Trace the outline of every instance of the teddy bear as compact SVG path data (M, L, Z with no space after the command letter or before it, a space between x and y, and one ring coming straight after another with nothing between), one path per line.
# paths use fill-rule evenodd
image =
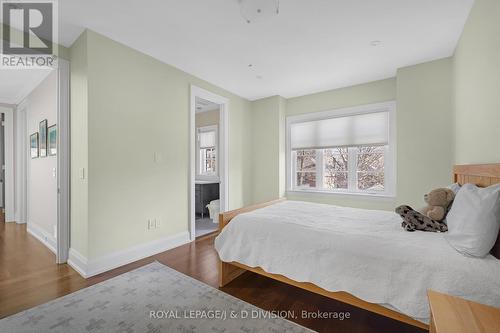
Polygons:
M437 232L444 232L448 230L447 225L443 222L452 203L455 197L455 193L451 190L446 188L433 189L430 193L424 195L424 200L428 205L419 211L416 211L409 206L406 205L400 206L394 211L403 218L402 227L408 231L413 231L417 230Z
M420 212L433 220L440 222L444 220L447 214L449 208L455 197L455 193L451 189L445 188L439 188L433 190L429 193L424 195L424 200L427 204L427 206L421 209Z

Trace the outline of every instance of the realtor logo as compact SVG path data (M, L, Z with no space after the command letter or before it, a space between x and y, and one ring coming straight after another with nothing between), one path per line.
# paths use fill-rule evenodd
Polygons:
M2 13L1 14L3 26L0 68L13 68L17 69L28 68L54 67L55 55L54 43L57 43L57 26L55 20L57 16L55 0L47 0L43 1L37 0L26 1L0 0Z

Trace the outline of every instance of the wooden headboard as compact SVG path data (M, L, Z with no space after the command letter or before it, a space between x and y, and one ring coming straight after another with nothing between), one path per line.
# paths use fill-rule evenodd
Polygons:
M468 183L474 184L481 187L487 187L496 184L500 184L500 164L480 164L476 165L455 165L453 172L453 182L462 185Z
M491 185L500 184L500 164L481 164L479 165L455 165L453 172L453 182L458 183L461 185L468 183L474 184L481 187L487 187ZM490 253L496 257L496 258L500 259L500 234L493 248Z

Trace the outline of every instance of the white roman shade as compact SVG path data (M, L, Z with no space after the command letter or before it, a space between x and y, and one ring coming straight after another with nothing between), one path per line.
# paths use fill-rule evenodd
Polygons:
M199 135L199 146L201 149L206 148L211 148L216 146L216 131L211 131L200 132Z
M375 113L359 114L312 121L300 122L291 124L290 129L291 149L295 150L304 149L320 149L338 147L372 145L387 145L389 141L389 112L377 112Z

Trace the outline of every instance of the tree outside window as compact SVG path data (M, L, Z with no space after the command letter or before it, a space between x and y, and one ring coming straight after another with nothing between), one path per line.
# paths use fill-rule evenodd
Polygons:
M342 190L356 192L385 192L385 170L384 166L386 150L387 146L363 146L361 147L341 147L325 149L316 149L298 150L294 152L295 160L295 188L300 189L313 189L331 191Z

